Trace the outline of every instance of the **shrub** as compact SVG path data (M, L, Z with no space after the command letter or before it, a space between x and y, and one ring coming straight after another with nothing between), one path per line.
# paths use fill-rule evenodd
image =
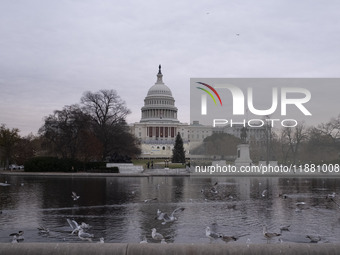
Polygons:
M30 159L25 162L24 166L24 170L27 172L73 172L77 171L81 168L81 164L79 161L71 159L59 159L55 157L36 157Z

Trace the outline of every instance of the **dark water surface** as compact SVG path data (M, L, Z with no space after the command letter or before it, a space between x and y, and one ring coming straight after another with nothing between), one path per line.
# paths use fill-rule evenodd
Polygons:
M26 242L85 242L72 234L66 219L74 219L79 223L84 222L92 226L87 232L94 234L93 242L97 242L103 236L106 242L128 242L139 243L145 235L149 242L154 242L151 237L151 229L155 228L165 236L167 242L180 243L209 243L210 241L205 235L205 228L208 226L216 232L228 235L244 235L235 242L244 243L267 243L261 229L266 225L269 232L279 232L280 224L291 225L290 231L282 232L281 238L275 238L270 242L309 242L305 235L321 236L320 242L339 242L340 230L340 198L326 199L327 194L340 193L340 179L332 178L253 178L247 177L225 178L161 177L56 177L0 176L0 182L12 184L8 186L0 186L0 242L11 242L9 234L23 229ZM185 207L184 211L177 214L178 220L172 223L163 223L155 219L157 210L171 212L178 207ZM46 226L50 231L49 235L40 234L37 228L41 225ZM81 196L76 202L71 197L72 190ZM212 192L211 188L217 180L219 184L215 186L217 193ZM149 202L143 201L151 198L158 198Z

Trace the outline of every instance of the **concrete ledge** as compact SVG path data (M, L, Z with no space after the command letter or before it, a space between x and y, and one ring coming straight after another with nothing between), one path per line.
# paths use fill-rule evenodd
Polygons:
M176 172L170 173L153 172L145 173L125 173L127 174L121 173L99 173L79 172L75 173L57 172L16 172L0 171L0 176L38 176L59 177L85 177L83 178L92 177L139 177L160 176L189 176L189 174L185 173L186 174L180 173L176 174ZM175 168L174 171L176 170Z
M100 254L145 255L192 255L220 255L243 254L295 254L300 255L315 254L339 254L340 244L332 244L328 243L320 244L297 244L293 243L271 244L252 244L248 245L244 244L130 244L108 243L103 244L97 243L18 243L14 244L8 243L0 243L0 255L15 255L19 254L34 255L44 254L55 255L94 254L98 255Z
M128 244L110 243L103 243L105 244L97 243L27 243L21 242L23 243L0 243L0 255L19 255L23 254L28 255L38 255L42 254L55 255L68 255L81 254L110 255L114 254L121 255L126 255L127 248Z

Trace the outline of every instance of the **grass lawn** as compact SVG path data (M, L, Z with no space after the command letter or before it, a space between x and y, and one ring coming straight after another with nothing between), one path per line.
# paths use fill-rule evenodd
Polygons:
M145 167L147 163L153 161L154 166L156 167L156 164L158 167L156 168L164 168L165 164L165 163L164 159L133 159L132 162L135 165L141 165ZM173 163L169 162L169 168L185 168L185 164L177 163Z

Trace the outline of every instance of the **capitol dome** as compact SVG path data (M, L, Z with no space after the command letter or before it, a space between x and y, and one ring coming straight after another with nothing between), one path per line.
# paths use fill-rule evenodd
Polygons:
M163 75L161 71L161 65L159 65L159 71L157 75L157 80L155 84L149 89L147 95L144 100L144 105L141 109L142 115L141 122L151 122L149 121L157 122L161 121L162 122L179 122L177 119L177 107L175 107L175 101L172 95L170 88L164 84L163 79Z
M164 84L160 84L156 83L156 84L152 86L149 90L147 94L147 96L162 95L167 95L171 97L172 97L172 93L170 89Z

